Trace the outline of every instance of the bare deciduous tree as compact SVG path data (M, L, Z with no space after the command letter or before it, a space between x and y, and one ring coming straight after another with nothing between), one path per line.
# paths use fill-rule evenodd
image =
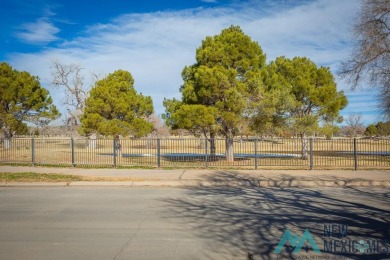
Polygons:
M150 135L150 137L168 137L170 136L170 132L168 126L164 123L160 117L155 114L153 114L149 116L148 121L152 123L153 123L153 131Z
M65 124L70 131L74 133L79 125L80 123L80 118L84 110L85 105L85 101L87 97L87 93L85 85L86 81L85 74L80 66L81 65L71 64L69 65L61 63L60 61L53 61L51 69L52 71L52 84L56 87L63 88L65 92L65 97L62 103L66 106L68 113L67 117L65 120ZM98 76L91 73L91 77L92 85L98 80Z
M361 122L362 118L362 115L359 113L351 113L345 120L345 121L349 127L350 131L350 136L352 137L356 137L357 133L360 132L361 129L364 129Z
M49 124L54 120L58 119L61 115L62 114L57 114L55 115L48 115L44 116L34 115L28 117L28 121L34 124L35 126L35 130L37 130L40 136L44 136L44 135L48 134Z
M353 90L365 80L372 86L380 88L380 105L384 112L384 114L390 118L390 0L363 0L361 10L356 20L354 30L356 41L352 54L349 60L343 63L340 71L340 75L346 78L351 85Z

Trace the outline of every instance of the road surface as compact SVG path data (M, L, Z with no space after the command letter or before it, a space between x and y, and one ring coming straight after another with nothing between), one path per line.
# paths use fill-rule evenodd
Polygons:
M186 188L140 187L13 187L0 188L0 259L167 259L297 259L287 243L280 254L273 253L287 228L295 234L301 235L305 229L309 230L320 250L324 251L324 240L331 239L337 240L336 231L343 227L347 227L348 233L344 233L343 240L356 241L379 241L381 247L376 251L338 251L323 253L321 255L342 256L353 258L389 258L390 248L385 246L390 237L390 193L388 189L370 188L274 188L248 187L190 187ZM302 257L315 255L311 244L306 243L306 247L297 255ZM333 237L324 237L324 227L336 227Z

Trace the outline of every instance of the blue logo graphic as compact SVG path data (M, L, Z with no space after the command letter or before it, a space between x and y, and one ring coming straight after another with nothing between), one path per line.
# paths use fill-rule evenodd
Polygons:
M283 235L277 246L274 251L274 253L279 254L282 250L284 245L288 242L289 242L291 246L295 248L293 251L293 254L298 254L304 245L306 241L310 244L314 252L318 254L322 254L310 233L308 229L306 229L301 237L297 235L292 234L290 230L288 228Z

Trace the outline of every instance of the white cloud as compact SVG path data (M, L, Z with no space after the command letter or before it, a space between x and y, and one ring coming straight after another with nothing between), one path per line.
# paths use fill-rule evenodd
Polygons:
M358 1L321 1L313 1L306 5L299 6L280 12L276 11L264 18L258 18L248 22L246 26L249 34L259 39L260 44L263 46L270 59L283 55L290 57L299 56L306 56L318 63L322 65L331 65L338 62L342 57L347 55L349 47L346 43L350 41L351 33L351 23L358 6Z
M65 63L78 63L84 68L104 75L118 69L130 70L135 79L135 88L144 94L152 96L157 113L163 113L162 98L180 97L179 88L182 83L181 74L182 68L195 62L195 51L206 36L218 34L221 30L233 24L238 25L254 40L259 42L269 61L278 56L284 55L288 57L301 56L308 57L320 65L329 66L335 72L338 63L350 53L351 24L360 2L353 0L316 0L293 6L277 5L273 2L252 1L240 6L237 1L232 7L201 8L179 11L171 11L140 14L125 14L114 19L109 23L91 25L82 32L79 37L63 42L55 48L46 49L38 53L22 54L13 54L9 61L15 68L28 70L46 82L50 81L50 61L57 58ZM42 33L28 34L24 38L54 40L58 29L46 22L35 23ZM349 103L354 107L358 102L353 101ZM62 104L57 97L57 105ZM30 33L34 26L30 25Z
M20 31L16 33L16 37L25 42L35 44L43 44L51 42L58 39L56 35L60 30L56 27L46 18L41 18L32 23L27 23L22 25Z

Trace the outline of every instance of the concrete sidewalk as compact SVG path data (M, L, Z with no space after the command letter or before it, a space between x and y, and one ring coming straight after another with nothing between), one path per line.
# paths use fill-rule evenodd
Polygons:
M362 171L342 170L314 170L310 171L306 170L233 170L183 169L166 170L156 169L120 169L112 168L96 169L74 168L33 167L11 166L0 166L0 172L25 172L65 174L76 175L95 179L98 181L86 181L51 183L36 182L26 183L16 182L0 183L0 186L32 186L37 185L84 186L172 186L176 187L185 186L249 186L272 187L356 187L362 186L390 187L390 170L366 170Z

